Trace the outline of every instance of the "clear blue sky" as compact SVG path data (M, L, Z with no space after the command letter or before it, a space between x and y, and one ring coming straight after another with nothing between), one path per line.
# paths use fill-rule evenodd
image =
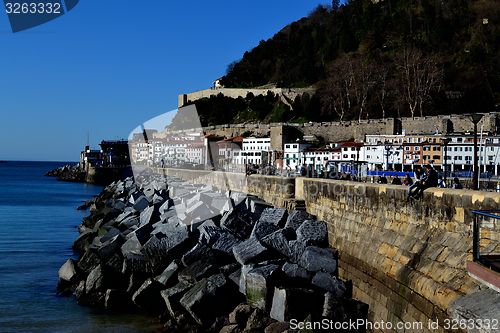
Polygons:
M137 1L109 0L83 0L67 14L49 23L24 32L12 33L5 13L0 12L1 73L0 86L0 110L2 127L0 133L0 160L43 160L76 161L90 131L91 145L96 146L101 139L126 138L131 130L146 120L176 108L178 93L208 88L214 79L224 74L229 63L240 58L244 52L257 45L260 40L270 38L285 25L306 15L319 4L327 1L306 0L202 1L147 0Z

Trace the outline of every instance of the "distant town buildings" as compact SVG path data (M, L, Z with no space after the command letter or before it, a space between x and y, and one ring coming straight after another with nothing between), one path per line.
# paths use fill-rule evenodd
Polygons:
M302 167L319 173L325 171L351 172L363 169L367 172L386 171L412 172L417 165L433 164L440 171L447 170L453 173L466 174L471 172L473 164L473 134L469 132L442 134L437 131L433 133L408 134L404 132L400 134L387 134L365 135L364 140L356 141L324 142L320 143L312 137L290 138L280 135L280 139L283 145L281 149L271 144L274 140L270 137L238 137L223 138L212 135L204 135L200 133L180 133L174 134L150 133L147 141L142 134L134 135L129 143L132 162L145 165L158 166L196 166L200 168L213 168L234 171L244 171L246 166L269 167L290 172L299 172ZM497 177L500 173L500 137L486 132L478 133L478 144L480 172ZM82 165L92 163L97 153L86 147L87 154L82 155Z
M80 154L80 168L84 171L88 172L91 167L122 167L130 165L130 158L128 141L122 140L115 141L102 141L100 144L101 150L93 150L87 145ZM137 153L142 155L142 150Z

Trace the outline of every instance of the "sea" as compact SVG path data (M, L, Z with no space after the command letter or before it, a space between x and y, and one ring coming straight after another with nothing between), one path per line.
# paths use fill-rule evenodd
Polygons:
M78 206L100 192L102 187L87 184L62 182L52 177L43 176L46 172L68 163L46 162L0 162L0 333L21 332L154 332L160 328L156 318L138 315L111 315L77 305L74 297L63 297L56 294L59 267L70 257L75 257L71 247L78 234L77 228L86 212L76 210Z

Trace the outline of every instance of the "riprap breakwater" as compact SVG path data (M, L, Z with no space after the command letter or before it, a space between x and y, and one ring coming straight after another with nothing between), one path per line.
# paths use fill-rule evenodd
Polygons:
M60 269L58 291L63 294L74 294L78 303L99 308L105 311L141 311L160 316L167 331L231 332L250 331L282 332L290 328L289 321L319 321L326 319L335 322L367 318L368 306L351 298L353 284L338 278L338 251L328 247L328 233L326 224L304 211L275 208L259 198L238 192L222 192L208 185L197 185L172 177L157 177L139 183L129 179L112 183L90 204L90 214L80 225L80 235L74 244L74 249L81 254L79 260L68 259Z

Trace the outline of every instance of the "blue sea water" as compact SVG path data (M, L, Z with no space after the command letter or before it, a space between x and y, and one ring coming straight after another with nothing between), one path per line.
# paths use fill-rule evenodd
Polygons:
M154 318L126 315L106 315L78 305L73 297L62 297L55 295L59 268L68 257L74 256L71 245L78 235L77 228L86 212L77 211L76 207L101 191L101 187L85 184L60 182L53 178L44 176L45 172L65 164L50 162L9 162L0 164L0 332L6 333L11 332L153 332L158 326Z

